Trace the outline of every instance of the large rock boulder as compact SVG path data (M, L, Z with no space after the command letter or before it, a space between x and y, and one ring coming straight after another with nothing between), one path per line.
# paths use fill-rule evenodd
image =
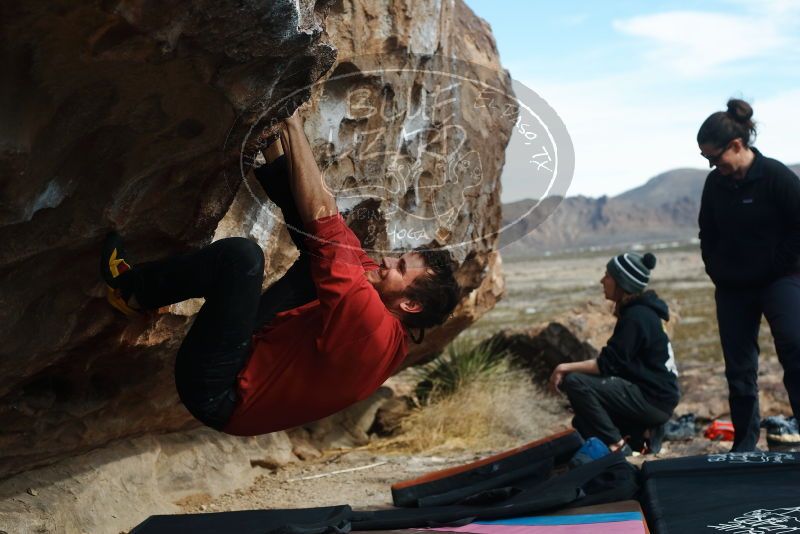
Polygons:
M556 366L561 363L574 362L596 358L613 331L615 320L608 303L591 300L555 317L550 321L533 325L527 328L508 329L499 331L483 342L498 353L504 352L514 363L528 370L536 382L545 384Z
M337 193L342 184L362 186L373 170L345 156L355 129L375 125L341 113L350 88L382 89L385 96L433 92L435 79L419 71L436 54L479 62L486 67L458 67L469 77L490 83L502 94L510 92L508 75L501 71L489 27L459 1L409 0L397 2L278 0L273 2L120 0L91 3L34 1L3 5L1 47L4 64L0 158L0 329L0 478L125 437L191 428L197 425L177 400L172 377L173 357L199 303L175 306L144 322L127 322L106 305L97 274L97 247L108 228L119 228L139 262L194 248L226 235L245 235L260 242L267 256L267 284L281 274L295 254L269 206L242 178L253 159L256 135L310 99L302 114L322 168L361 238L374 240L374 252L416 242L391 243L392 222L403 223L410 212L459 199L458 209L438 224L425 241L437 246L466 242L455 251L466 296L451 322L413 350L413 358L426 358L488 309L503 292L494 234L500 223L499 176L512 123L474 105L459 94L448 105L449 119L467 133L463 153L482 168L482 179L467 196L443 187L429 187L447 173L432 163L421 161L403 189L376 199L347 200ZM392 122L386 138L396 142L414 125L433 137L448 125L442 122L412 123L401 118ZM362 72L375 54L384 54L405 68L383 78ZM363 210L371 212L369 224L358 224ZM314 84L336 74L342 78L327 84ZM389 208L401 204L406 215Z
M543 327L520 331L500 331L489 339L488 344L494 351L507 353L514 363L528 369L536 380L541 383L545 383L557 365L564 363L578 362L596 358L598 354L597 349L579 338L569 329L559 322L551 322Z

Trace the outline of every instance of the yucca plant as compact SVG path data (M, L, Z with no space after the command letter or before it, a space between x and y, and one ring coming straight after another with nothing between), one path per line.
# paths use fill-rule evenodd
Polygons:
M452 394L465 385L495 372L507 356L506 351L498 350L493 343L471 341L460 339L451 343L443 354L419 369L419 381L416 387L415 392L418 402L422 405L428 404Z

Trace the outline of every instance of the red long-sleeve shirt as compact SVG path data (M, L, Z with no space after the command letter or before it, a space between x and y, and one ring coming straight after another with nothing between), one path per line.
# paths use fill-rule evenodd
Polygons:
M311 274L317 289L318 299L300 307L280 313L254 337L251 357L238 376L239 401L224 431L236 435L258 435L289 428L323 418L369 396L397 369L407 355L406 332L400 321L388 311L377 292L365 277L365 271L379 268L364 252L358 240L339 215L319 219L305 226L311 237L306 240L311 262Z

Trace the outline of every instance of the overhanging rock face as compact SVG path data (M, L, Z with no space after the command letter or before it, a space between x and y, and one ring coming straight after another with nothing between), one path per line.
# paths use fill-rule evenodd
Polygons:
M187 428L196 424L177 400L172 377L173 358L197 303L174 307L147 321L129 323L106 305L97 275L97 249L104 233L113 226L123 232L136 259L144 261L196 247L225 235L245 235L260 241L267 256L268 282L290 263L294 253L266 203L242 185L240 164L248 162L248 133L255 121L277 119L310 98L305 127L335 193L372 175L344 155L354 122L332 110L348 98L349 82L314 85L329 76L360 70L360 56L386 54L413 62L439 53L488 66L471 73L498 88L510 92L508 76L502 73L488 27L458 1L359 2L355 1L194 2L114 1L91 3L34 1L2 6L2 54L4 65L0 151L0 451L0 477L124 437ZM459 204L459 211L430 232L429 241L440 246L458 240L470 243L456 251L462 266L458 276L469 291L452 322L414 350L413 358L428 356L492 306L503 290L492 231L500 226L499 176L511 123L458 100L451 106L469 141L464 153L475 152L484 174L479 186ZM363 239L373 234L376 249L417 243L391 243L388 232L398 215L390 206L402 204L407 214L456 198L444 188L425 189L412 180L390 200L340 200ZM359 78L357 83L388 86L394 95L435 90L424 77L399 74L387 79ZM375 231L357 221L358 208L371 207ZM423 180L434 180L442 172L433 165L416 169ZM387 135L396 141L402 134L403 121L393 122Z

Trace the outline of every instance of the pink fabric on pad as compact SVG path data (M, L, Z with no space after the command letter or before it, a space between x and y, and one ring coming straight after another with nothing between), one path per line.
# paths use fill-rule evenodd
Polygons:
M471 524L459 527L449 527L426 529L437 531L466 533L473 534L646 534L642 521L622 521L620 522L612 522L588 524L552 525L539 525L535 526L525 525L493 525Z

